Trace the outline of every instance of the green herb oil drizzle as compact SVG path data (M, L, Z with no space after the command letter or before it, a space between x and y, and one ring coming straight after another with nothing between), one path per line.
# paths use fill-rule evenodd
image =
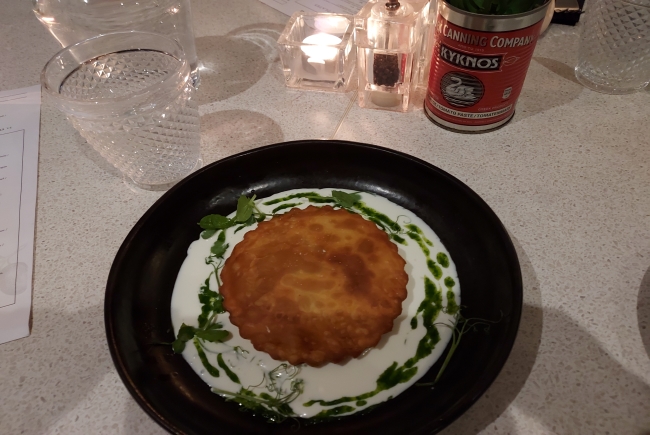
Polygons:
M319 194L315 192L304 192L302 193L298 193L289 195L285 197L263 202L263 205L272 205L287 201L292 199L299 198L325 198Z
M233 383L241 384L241 383L237 375L228 367L224 361L221 353L220 352L217 356L217 361L220 368L222 368L231 381L235 382Z
M219 377L220 373L218 369L210 364L204 351L202 346L196 337L192 340L198 353L200 359L205 368L209 374L215 377Z
M298 205L300 205L300 203L286 203L288 204L284 204L277 207L272 210L272 214L274 214L282 210L294 207Z

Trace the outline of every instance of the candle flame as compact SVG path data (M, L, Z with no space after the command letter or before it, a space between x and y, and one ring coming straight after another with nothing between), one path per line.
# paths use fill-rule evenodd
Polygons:
M301 49L308 57L307 61L311 63L325 64L325 60L332 60L338 55L338 49L336 45L342 42L342 39L333 35L325 33L318 33L306 37L302 42L307 45L301 46Z

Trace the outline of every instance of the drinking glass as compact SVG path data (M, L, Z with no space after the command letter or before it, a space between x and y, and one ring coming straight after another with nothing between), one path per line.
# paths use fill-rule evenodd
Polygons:
M141 31L162 34L171 37L179 42L184 50L191 68L194 85L198 87L199 77L199 65L195 45L190 4L189 0L32 0L34 13L41 22L60 43L64 47L101 34L125 31Z
M139 187L151 190L165 190L200 165L200 138L198 106L195 100L189 65L182 48L175 40L158 34L139 32L120 32L94 37L70 46L57 53L44 67L41 78L44 93L50 97L54 105L64 112L75 127L91 146Z
M585 86L599 92L614 94L632 93L645 87L650 81L650 0L589 0L585 14L585 21L580 42L579 61L575 69L576 78Z

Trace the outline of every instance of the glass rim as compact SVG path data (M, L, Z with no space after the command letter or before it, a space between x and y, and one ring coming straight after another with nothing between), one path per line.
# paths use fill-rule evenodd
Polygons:
M59 50L44 66L40 74L42 90L60 104L70 107L105 107L127 101L145 100L160 92L160 89L175 88L178 81L178 75L185 73L185 79L181 81L183 85L187 82L191 82L189 64L184 51L179 42L168 36L151 32L133 31L121 31L102 34L77 42ZM108 54L127 50L152 50L171 56L179 61L178 65L159 81L129 94L108 98L104 98L93 100L82 100L65 96L60 91L61 85L73 70L84 63ZM74 59L77 65L59 81L50 76L55 72L48 73L57 62L63 62L63 57L70 57L74 51L89 45L108 40L120 40L119 37L134 39L132 48L114 50L106 49L92 55ZM152 42L162 41L173 48L172 50L162 50L153 46ZM155 86L159 89L151 89Z

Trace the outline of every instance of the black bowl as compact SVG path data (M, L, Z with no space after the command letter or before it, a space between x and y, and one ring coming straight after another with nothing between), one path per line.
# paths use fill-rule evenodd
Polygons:
M339 141L300 141L273 145L238 154L209 165L184 179L158 200L132 229L117 254L109 275L105 303L105 322L109 347L118 372L133 397L152 418L172 433L199 434L216 433L231 434L414 434L435 432L445 427L465 411L484 393L503 367L515 340L522 309L522 280L518 260L510 238L498 218L483 200L463 183L438 168L406 154L370 145ZM289 189L331 187L374 192L416 213L435 231L449 251L458 271L464 316L499 320L488 332L472 332L465 335L444 374L434 388L416 385L364 415L356 415L318 424L289 420L279 424L267 423L214 394L181 356L173 353L170 346L155 344L174 340L170 316L170 302L175 279L191 242L199 237L199 219L209 213L228 214L234 210L239 195L256 193L261 198ZM419 382L432 382L439 369L444 355Z

